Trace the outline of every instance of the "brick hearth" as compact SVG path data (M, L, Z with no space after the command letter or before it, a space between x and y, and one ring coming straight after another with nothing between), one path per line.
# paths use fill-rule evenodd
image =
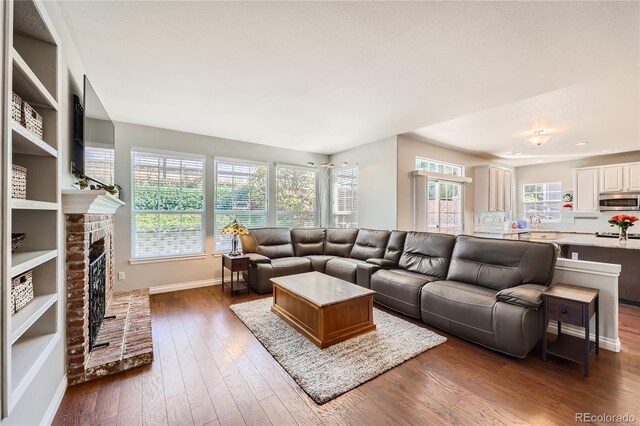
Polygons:
M67 214L66 219L66 241L67 323L67 375L69 384L76 384L152 362L153 358L151 338L151 326L148 290L113 294L114 273L113 268L113 215L85 214ZM105 316L115 315L115 319L104 320L96 339L97 343L109 342L109 346L96 348L90 353L89 340L89 252L92 245L99 244L106 254L106 284L105 288L106 310Z

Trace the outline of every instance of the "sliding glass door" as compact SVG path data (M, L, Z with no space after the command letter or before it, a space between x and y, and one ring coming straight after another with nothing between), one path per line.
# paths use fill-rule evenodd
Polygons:
M427 207L426 212L427 216L426 220L428 232L443 233L456 235L463 232L463 204L462 200L463 192L463 187L461 183L444 181L429 180L427 186Z

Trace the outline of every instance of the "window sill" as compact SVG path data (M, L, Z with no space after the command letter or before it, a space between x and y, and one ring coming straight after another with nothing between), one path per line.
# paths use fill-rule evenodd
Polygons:
M183 255L160 257L146 258L134 259L130 259L129 262L132 265L143 264L156 263L171 262L180 261L195 260L199 260L207 258L206 252L201 254L187 255Z

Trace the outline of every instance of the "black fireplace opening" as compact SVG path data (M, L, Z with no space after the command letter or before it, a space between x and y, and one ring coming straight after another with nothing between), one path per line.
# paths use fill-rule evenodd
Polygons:
M95 341L105 316L106 302L106 253L104 249L104 238L91 244L89 252L89 345L90 351L98 346Z

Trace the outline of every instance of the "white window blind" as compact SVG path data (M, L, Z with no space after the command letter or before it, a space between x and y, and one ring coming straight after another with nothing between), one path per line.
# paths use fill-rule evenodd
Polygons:
M223 252L231 249L231 236L221 235L221 230L235 219L242 225L248 228L266 227L268 223L268 166L263 163L248 162L239 160L223 159L215 159L215 195L214 208L215 226L214 235L216 252Z
M416 169L431 172L450 175L455 176L464 176L464 167L460 165L453 164L435 160L420 157L416 157Z
M85 169L84 174L104 184L109 185L114 183L114 149L107 149L90 146L85 146Z
M358 166L337 170L334 177L333 217L333 225L340 228L356 228L358 225Z
M550 183L528 184L523 185L523 202L525 217L533 216L537 216L544 222L555 222L560 221L562 203L561 182L552 182Z
M276 168L276 226L292 228L315 227L317 223L317 172L313 169L291 166L286 166L278 165Z
M204 157L187 157L179 154L132 150L132 258L163 257L204 253L205 228L204 223Z

